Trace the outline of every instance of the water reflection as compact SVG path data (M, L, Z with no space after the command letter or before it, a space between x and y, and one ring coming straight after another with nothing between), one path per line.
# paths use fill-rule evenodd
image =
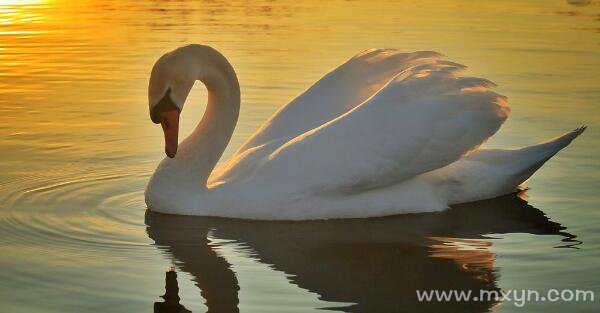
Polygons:
M415 312L486 312L498 303L489 301L471 302L418 302L415 290L472 290L478 293L480 289L497 290L498 274L495 267L495 255L489 248L491 244L485 234L520 233L563 236L565 242L572 242L574 236L566 232L564 227L548 219L543 212L531 206L523 198L513 195L496 199L458 206L445 212L356 220L340 220L301 222L267 222L164 215L147 211L146 215L147 233L160 249L168 252L176 261L180 269L192 275L210 312L238 312L238 295L239 287L236 275L226 259L215 251L220 246L209 239L216 238L240 243L251 251L248 256L288 275L289 282L319 295L321 300L353 304L334 310L352 312L389 312L409 308Z
M177 279L177 275L174 270L170 270L165 273L165 293L162 297L164 301L154 303L154 313L191 313L191 311L187 310L184 306L180 304L179 289Z

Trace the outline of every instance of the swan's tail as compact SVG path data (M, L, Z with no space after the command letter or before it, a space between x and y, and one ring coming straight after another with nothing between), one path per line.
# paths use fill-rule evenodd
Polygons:
M518 174L523 178L518 178L520 184L526 180L546 162L557 153L568 145L576 138L586 130L587 126L582 126L555 138L539 144L522 148L514 151L515 162L522 163L520 164L515 164Z
M576 138L586 130L585 125L553 139L539 144L516 149L480 149L441 170L438 175L431 175L432 180L445 196L450 204L481 200L492 198L517 191L518 187L534 174L543 164L568 145Z

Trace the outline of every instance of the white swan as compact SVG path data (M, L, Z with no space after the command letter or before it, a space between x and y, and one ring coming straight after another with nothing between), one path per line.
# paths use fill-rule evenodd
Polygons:
M163 125L167 157L161 162L148 184L145 195L148 209L164 213L258 219L293 219L356 218L442 210L453 204L491 198L513 192L545 162L584 131L585 126L542 144L513 150L479 149L479 145L496 132L509 114L506 98L489 90L494 84L488 80L457 75L465 66L440 59L440 54L433 52L398 53L394 50L367 50L357 55L331 72L269 119L227 162L215 168L234 131L240 108L240 90L235 71L223 55L208 46L189 45L165 54L153 66L149 84L149 104L152 121ZM203 81L208 91L208 106L199 125L177 148L178 120L188 94L196 80Z

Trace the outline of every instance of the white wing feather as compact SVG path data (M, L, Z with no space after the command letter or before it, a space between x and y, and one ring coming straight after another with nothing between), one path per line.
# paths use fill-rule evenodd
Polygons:
M337 117L362 103L376 92L400 72L426 59L440 56L437 52L423 51L411 53L400 53L391 49L370 49L360 53L327 74L308 89L288 104L280 109L243 145L236 154L242 153L248 149L267 144L272 141L283 142L321 125Z
M497 131L509 114L505 97L488 90L494 84L484 79L457 76L457 72L465 67L454 63L433 58L424 58L404 70L373 96L351 110L328 122L293 138L272 152L255 173L276 181L294 180L309 189L324 191L366 190L399 182L423 173L448 165L478 146ZM300 192L307 189L299 188Z
M410 53L400 53L392 49L369 49L358 54L323 77L312 86L288 104L280 109L253 134L231 158L214 170L209 179L209 184L249 176L259 165L258 160L271 153L289 140L336 118L361 104L379 90L398 74L407 69L442 56L438 53L430 51L421 51Z

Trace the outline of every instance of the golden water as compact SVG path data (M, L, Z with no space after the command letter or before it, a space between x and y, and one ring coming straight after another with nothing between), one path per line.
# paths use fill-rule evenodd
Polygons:
M542 1L216 1L0 1L0 268L0 312L148 312L164 292L165 269L172 266L178 273L181 303L194 312L240 310L244 312L305 312L323 307L355 312L398 311L511 312L519 310L512 303L416 303L414 289L486 288L593 289L599 299L600 213L598 146L600 142L600 1ZM146 216L142 189L163 154L161 130L148 119L146 92L148 74L155 59L165 52L186 43L206 43L222 51L236 68L242 87L242 114L226 158L273 112L352 54L369 47L390 47L405 51L436 50L469 67L470 74L485 77L499 84L499 92L509 97L513 115L489 146L518 146L544 140L585 123L591 128L532 178L527 201L514 197L460 207L442 214L396 217L363 221L295 223L258 223L213 219ZM593 311L599 302L540 302L527 304L527 312ZM189 132L203 113L206 92L199 86L192 94L183 116L182 132Z

